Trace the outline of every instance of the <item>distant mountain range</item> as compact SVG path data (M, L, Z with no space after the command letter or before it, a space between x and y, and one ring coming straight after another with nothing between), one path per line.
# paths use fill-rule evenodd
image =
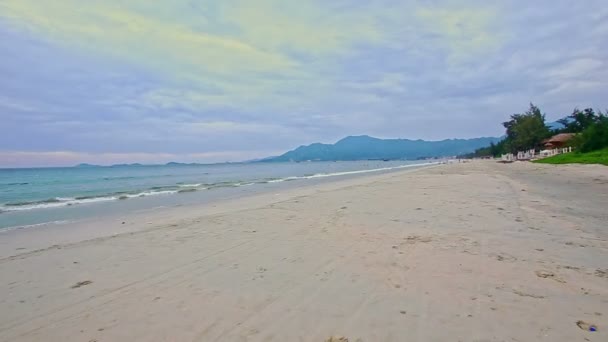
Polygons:
M307 146L301 146L280 156L267 158L263 162L288 161L334 161L371 160L392 160L405 159L412 160L425 158L455 156L472 152L478 148L489 146L491 142L497 143L502 138L492 137L487 137L468 139L451 139L439 141L410 140L406 139L381 139L363 135L365 136L350 136L343 139L334 144L315 143Z
M306 161L342 161L365 160L411 160L429 158L457 156L473 152L479 148L486 147L503 139L505 137L484 137L468 139L449 139L438 141L434 141L399 139L381 139L364 135L360 136L349 136L333 144L315 143L297 148L281 155L266 158L249 160L243 163L259 162ZM165 166L193 166L206 164L192 163L167 162ZM564 127L560 122L550 122L545 125L552 130L560 129ZM108 167L141 166L150 166L137 163L131 164L116 164ZM83 168L90 167L104 167L99 165L83 163L75 166Z
M556 130L565 128L565 126L563 124L556 121L554 122L549 122L545 124L548 128L552 130ZM570 121L572 120L567 120Z
M481 147L486 147L493 143L499 142L502 138L494 137L485 137L469 139L450 139L438 141L411 140L405 139L381 139L365 135L361 136L349 136L333 144L314 143L310 145L299 147L282 155L262 159L250 160L246 162L260 162L341 161L368 160L412 160L430 158L455 156L470 153ZM152 166L137 163L127 164L116 164L109 166L105 166L84 163L74 166L81 168L110 167L129 167ZM170 162L162 165L169 166L189 166L206 165L197 163L188 163Z

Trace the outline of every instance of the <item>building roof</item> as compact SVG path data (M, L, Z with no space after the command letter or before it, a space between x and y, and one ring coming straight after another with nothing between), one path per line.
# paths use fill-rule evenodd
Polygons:
M561 133L545 140L544 142L545 144L550 143L563 143L568 141L574 137L576 135L573 133Z

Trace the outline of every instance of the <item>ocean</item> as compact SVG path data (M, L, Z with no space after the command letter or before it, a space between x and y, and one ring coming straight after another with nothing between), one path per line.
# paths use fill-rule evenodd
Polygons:
M151 208L210 202L214 199L236 197L260 191L282 189L288 183L293 186L372 173L378 173L423 166L430 163L418 161L354 161L350 162L257 163L231 163L207 165L151 165L147 166L133 165L102 167L31 168L23 169L0 169L0 230L30 227L53 223L61 223L98 216Z

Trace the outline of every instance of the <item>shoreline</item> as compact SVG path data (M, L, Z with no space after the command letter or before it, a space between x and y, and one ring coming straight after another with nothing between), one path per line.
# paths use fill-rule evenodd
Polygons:
M334 334L348 337L350 341L508 340L601 341L608 337L608 268L608 231L604 228L608 215L608 175L602 167L578 166L558 167L524 163L502 165L482 160L326 182L201 205L152 210L91 222L0 234L0 305L0 341L69 340L126 341L130 340L275 341L298 340L323 341ZM582 331L575 323L580 320L599 326L597 332Z
M430 165L417 165L409 169L407 167L375 174L371 171L354 177L338 178L326 178L318 183L292 183L287 186L275 183L271 188L245 193L233 193L226 197L216 198L212 197L201 203L193 203L185 205L171 205L140 209L125 213L107 213L98 217L91 217L70 221L48 222L25 226L11 227L0 230L0 260L8 256L14 257L19 255L10 255L10 250L6 246L20 245L20 251L26 253L57 245L69 244L86 240L102 238L156 228L160 224L168 225L173 224L176 218L185 219L196 219L202 216L211 215L229 211L255 208L294 197L308 195L320 191L329 191L398 175L427 170L435 167L439 167L446 164L434 163Z
M29 226L37 226L46 223L69 221L80 218L103 216L104 212L118 211L124 213L163 206L190 205L200 202L206 203L223 198L241 189L245 195L258 192L271 191L283 185L278 183L301 183L294 185L307 186L304 182L316 183L361 176L386 173L441 164L447 161L442 161L418 163L411 161L405 164L393 165L376 168L347 170L319 173L266 178L245 177L247 180L229 181L223 178L213 183L198 182L193 184L180 182L173 185L158 185L147 189L129 190L127 188L102 195L63 194L59 196L53 193L52 198L40 199L32 199L18 203L11 202L0 206L0 232L5 229L25 228ZM137 178L121 176L117 178ZM210 173L203 173L203 178Z

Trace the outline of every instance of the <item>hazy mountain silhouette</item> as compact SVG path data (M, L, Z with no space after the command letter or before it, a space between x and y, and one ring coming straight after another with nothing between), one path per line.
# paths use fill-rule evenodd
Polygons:
M263 161L296 161L319 160L319 161L385 159L418 159L428 157L441 157L454 156L472 152L476 149L498 142L501 138L487 137L468 139L450 139L439 141L433 141L398 139L381 139L363 135L365 136L349 136L333 144L314 143L306 146L301 146L280 156L267 158Z

